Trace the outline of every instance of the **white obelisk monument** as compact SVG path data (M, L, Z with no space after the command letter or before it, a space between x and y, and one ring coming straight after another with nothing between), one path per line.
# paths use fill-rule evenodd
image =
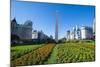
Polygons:
M57 12L59 11L56 11L56 20L55 31L55 40L57 44L58 42L58 17Z

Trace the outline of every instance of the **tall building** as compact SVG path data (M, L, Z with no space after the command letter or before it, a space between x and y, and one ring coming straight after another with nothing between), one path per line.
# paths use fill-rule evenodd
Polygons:
M23 24L18 24L15 18L12 20L11 21L11 36L12 40L18 38L18 39L22 39L27 40L32 39L32 21L28 20Z
M58 41L58 19L57 10L56 12L56 20L55 31L55 40L57 44Z

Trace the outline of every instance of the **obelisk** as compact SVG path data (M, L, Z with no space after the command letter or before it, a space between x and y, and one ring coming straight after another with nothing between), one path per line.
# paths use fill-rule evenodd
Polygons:
M58 17L57 12L59 11L56 11L56 20L55 31L55 40L57 44L58 42Z

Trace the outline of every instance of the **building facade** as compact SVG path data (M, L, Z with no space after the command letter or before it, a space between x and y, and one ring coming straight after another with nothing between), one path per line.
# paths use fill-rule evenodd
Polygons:
M68 30L67 33L67 40L74 40L77 39L75 40L86 39L92 39L93 37L93 28L91 27L85 26L81 26L83 27L79 28L76 26L77 27L73 27L72 31Z
M32 39L38 39L38 31L36 30L35 29L32 33Z
M80 28L76 26L75 35L75 39L80 40L81 38L81 32Z
M49 38L48 36L41 31L34 30L32 33L32 39L35 40L45 40Z
M80 29L76 26L77 27L73 27L72 31L68 30L67 33L67 40L72 40L76 39L78 39L76 40L81 39L81 34Z
M70 40L70 30L68 30L67 33L67 40Z
M32 21L29 20L27 21L23 24L18 24L15 18L12 20L11 21L11 34L12 38L14 38L14 36L16 36L20 39L22 39L27 40L32 39ZM13 39L12 39L12 40L13 40Z
M81 27L81 39L92 39L93 37L93 28L92 27L88 27L85 26Z

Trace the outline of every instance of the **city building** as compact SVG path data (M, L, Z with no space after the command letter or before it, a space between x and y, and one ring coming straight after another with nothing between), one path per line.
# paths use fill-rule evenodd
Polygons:
M92 27L82 26L81 29L81 39L92 39L93 37L93 28Z
M76 26L77 27L73 27L72 31L68 30L67 33L67 40L72 40L76 39L78 39L76 40L81 39L81 33L80 29Z
M38 31L36 30L35 29L32 33L32 39L38 39Z
M53 39L53 37L54 36L50 35L50 39Z
M34 30L32 33L32 39L35 40L47 40L49 37L41 31Z
M67 40L70 40L70 30L68 30L67 33Z
M75 40L86 39L92 39L93 37L93 28L91 27L85 26L81 26L83 27L79 28L76 26L77 27L73 27L72 31L68 30L67 33L67 40L74 40L77 39Z
M75 39L80 40L81 38L81 32L80 28L76 27L78 26L76 24L75 35Z
M70 40L71 40L75 39L75 35L74 31L70 31Z
M18 24L15 18L12 20L11 21L11 40L13 41L17 39L21 39L22 41L22 39L27 40L32 39L32 21L28 20L23 24Z

